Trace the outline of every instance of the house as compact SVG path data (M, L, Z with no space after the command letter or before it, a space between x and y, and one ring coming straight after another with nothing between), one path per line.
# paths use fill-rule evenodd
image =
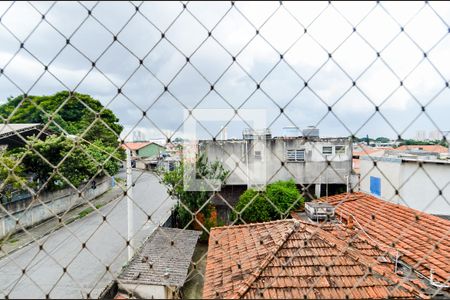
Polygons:
M353 172L356 174L360 174L360 158L363 156L371 156L376 155L382 153L387 150L393 150L393 148L389 147L373 147L365 145L361 143L357 144L354 144L353 147L353 154L352 152L353 160Z
M142 169L148 169L148 165L150 165L151 161L155 161L159 158L161 154L165 152L165 147L153 142L130 142L122 144L122 149L130 149L131 153L132 159L136 161L136 167Z
M415 151L419 150L420 151L432 152L441 153L448 153L450 149L441 145L403 145L398 147L394 150L399 151L407 151L411 150Z
M198 142L198 152L205 154L210 162L219 161L230 173L225 184L213 199L212 203L215 205L220 219L229 221L230 207L235 206L240 196L247 188L264 189L267 184L280 180L294 179L299 189L303 191L306 197L310 198L319 197L323 195L330 195L347 191L352 170L352 144L348 138L322 138L318 136L318 129L308 129L307 135L299 136L272 137L269 130L264 130L255 132L247 130L243 131L243 138L239 140L206 140Z
M49 133L48 129L43 130L43 125L38 123L12 123L8 124L0 124L0 148L4 148L6 147L11 148L24 146L28 137L32 136L36 136L43 140Z
M450 207L449 203L450 195L450 190L448 186L450 178L450 160L445 153L429 152L422 150L416 150L402 151L394 150L381 153L377 153L370 156L362 156L360 159L360 173L361 178L359 186L360 191L370 194L384 200L403 205L428 213L445 217L450 218Z
M197 231L172 228L158 227L144 243L144 245L139 249L130 262L126 265L117 278L102 294L99 298L107 298L126 299L131 298L154 299L166 299L181 298L180 291L186 280L196 244L201 232Z
M369 239L378 244L380 248L395 255L395 260L400 264L406 266L410 272L425 280L429 288L434 288L437 293L444 293L444 297L450 297L450 241L449 237L450 231L450 221L401 205L381 200L371 195L363 193L345 193L343 194L326 197L316 200L326 202L335 206L335 212L337 219L344 223L351 220L360 231Z
M426 298L418 286L396 274L393 270L392 265L383 251L342 225L332 225L324 226L292 219L271 222L213 228L210 233L208 254L203 292L203 298L217 298L236 299L240 298L303 299L315 298L326 299L365 299L400 298Z

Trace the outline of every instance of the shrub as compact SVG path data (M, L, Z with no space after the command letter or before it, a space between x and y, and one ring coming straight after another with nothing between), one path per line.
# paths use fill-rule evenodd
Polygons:
M236 213L232 213L232 220L236 220L237 217L239 222L243 221L247 223L262 222L273 220L282 219L288 217L291 211L301 206L304 200L297 189L295 182L292 179L287 181L280 181L267 185L265 192L259 192L252 189L249 189L241 195L235 209L239 214L240 219Z
M241 195L235 209L239 213L240 219L250 223L259 222L270 221L272 217L273 211L272 213L273 208L269 202L265 198L263 192L259 192L252 189L248 189ZM233 221L238 217L234 212L232 216Z

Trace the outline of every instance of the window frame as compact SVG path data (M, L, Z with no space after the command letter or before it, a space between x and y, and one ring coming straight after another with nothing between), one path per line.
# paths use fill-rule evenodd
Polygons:
M254 152L254 156L255 160L262 160L262 151L258 150L255 150Z
M305 162L305 149L288 149L286 153L286 161L289 162ZM302 155L298 154L301 153L302 153ZM293 153L293 157L292 154L289 153Z
M333 146L322 146L322 154L325 155L333 155ZM330 153L325 153L325 148L330 148Z
M346 146L344 145L336 145L335 148L335 153L336 155L341 154L345 154L346 152ZM343 150L338 150L338 147L342 149Z

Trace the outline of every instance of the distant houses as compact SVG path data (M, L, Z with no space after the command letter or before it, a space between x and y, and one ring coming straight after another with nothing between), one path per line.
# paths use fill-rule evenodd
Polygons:
M152 164L156 165L156 161L161 155L161 154L165 153L166 148L156 143L152 142L129 142L122 144L122 149L130 149L132 158L135 162L135 167L141 169L150 169Z

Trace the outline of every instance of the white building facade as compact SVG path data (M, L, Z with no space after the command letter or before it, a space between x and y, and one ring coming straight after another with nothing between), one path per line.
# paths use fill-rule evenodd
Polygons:
M367 193L387 201L402 205L431 214L441 216L450 217L450 160L436 156L428 157L421 155L410 155L395 154L387 152L382 156L365 156L361 157L360 170L360 190Z
M219 141L199 141L199 151L206 154L210 162L217 161L221 162L223 166L231 172L226 182L227 185L243 186L253 188L277 181L293 179L298 184L312 189L314 194L319 197L327 194L327 187L338 185L345 191L350 179L352 167L352 144L348 138L332 138L279 137L275 138L250 139Z

